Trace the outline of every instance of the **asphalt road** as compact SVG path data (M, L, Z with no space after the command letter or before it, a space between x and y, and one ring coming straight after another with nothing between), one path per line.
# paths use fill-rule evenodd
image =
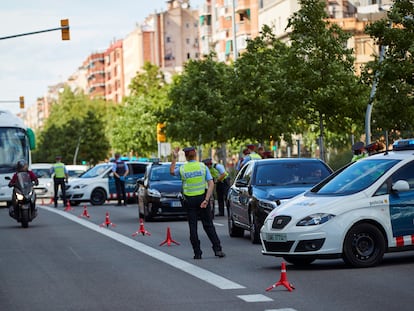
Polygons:
M296 288L291 292L282 286L265 291L281 278L281 258L263 256L260 252L261 246L251 244L247 235L243 238L230 238L227 233L227 221L225 217L215 217L216 228L221 239L226 258L216 258L200 224L199 231L203 253L203 260L194 260L188 237L188 226L185 220L148 222L143 225L148 235L139 234L140 225L136 206L120 207L107 204L100 207L85 205L89 218L80 216L85 212L83 204L65 212L62 208L55 209L49 206L40 207L39 216L25 229L8 216L7 208L0 208L0 310L181 310L277 310L281 311L336 310L413 310L412 289L414 285L414 252L387 255L381 266L367 269L355 269L345 266L341 260L317 261L308 268L300 268L287 264L286 278ZM174 242L162 244L167 238L168 229Z

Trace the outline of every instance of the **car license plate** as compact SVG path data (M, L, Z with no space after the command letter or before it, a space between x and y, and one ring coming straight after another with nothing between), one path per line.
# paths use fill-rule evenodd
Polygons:
M266 238L267 241L276 242L286 242L287 240L287 235L283 233L267 233Z
M171 204L172 207L181 207L181 202L179 201L173 201Z

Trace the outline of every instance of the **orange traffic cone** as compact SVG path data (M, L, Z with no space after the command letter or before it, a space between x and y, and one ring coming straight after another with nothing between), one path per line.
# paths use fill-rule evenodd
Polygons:
M175 243L176 245L180 245L180 244L171 238L170 227L167 227L167 235L166 240L161 243L160 246L164 245L166 242L169 247L172 244L170 243Z
M143 235L148 235L148 236L152 235L146 230L145 231L143 219L141 217L140 219L140 225L139 230L132 234L133 237L134 235L134 237L140 233Z
M106 212L105 222L100 225L101 227L105 226L108 227L110 226L115 227L116 225L111 222L109 216L109 212Z
M79 216L79 217L83 217L90 218L90 215L88 214L87 207L88 206L84 205L84 209L82 214L80 215Z
M286 270L286 266L285 262L282 262L281 265L281 276L280 280L271 286L266 289L266 291L269 291L278 286L281 285L285 286L289 291L292 291L294 289L295 289L293 285L292 284L288 282L287 277Z
M72 211L75 210L71 207L70 202L71 201L67 201L67 204L64 210L65 211Z

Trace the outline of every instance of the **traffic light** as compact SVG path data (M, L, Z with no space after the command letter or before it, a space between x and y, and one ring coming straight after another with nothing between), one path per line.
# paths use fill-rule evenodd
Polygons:
M165 124L166 123L157 123L157 141L160 142L166 142L166 136L164 132Z
M61 22L61 34L62 40L70 40L70 36L69 21L68 19L62 19Z
M20 96L19 99L20 108L23 109L24 109L24 105L25 107L24 102L24 96Z

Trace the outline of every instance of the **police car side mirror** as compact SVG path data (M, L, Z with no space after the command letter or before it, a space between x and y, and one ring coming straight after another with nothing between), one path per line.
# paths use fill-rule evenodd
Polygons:
M239 179L241 180L237 180L235 184L237 188L238 187L247 187L248 185L247 181L243 179Z
M11 180L12 179L8 176L5 176L6 181L7 180Z
M392 190L398 192L410 191L410 187L407 181L403 180L397 180L392 187Z

